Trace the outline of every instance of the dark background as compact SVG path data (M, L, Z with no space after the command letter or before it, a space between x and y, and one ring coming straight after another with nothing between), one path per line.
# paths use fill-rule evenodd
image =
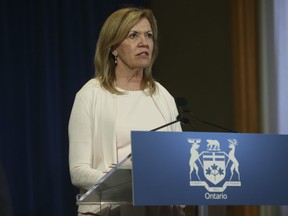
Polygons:
M188 0L165 2L139 0L135 1L111 0L0 0L0 145L0 158L8 184L14 215L19 216L51 216L76 215L75 197L78 190L71 185L68 164L68 143L67 126L75 94L94 74L93 60L95 48L99 30L107 16L117 9L124 6L140 6L149 7L153 9L159 24L160 54L154 69L156 78L174 95L187 97L192 104L191 109L201 117L205 116L206 120L231 128L233 124L232 119L231 64L229 13L229 0L201 2ZM218 130L202 125L199 130L210 131ZM5 185L0 185L2 192Z

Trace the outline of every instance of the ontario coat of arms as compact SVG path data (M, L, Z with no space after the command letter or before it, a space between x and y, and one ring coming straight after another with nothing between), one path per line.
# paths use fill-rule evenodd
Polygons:
M208 139L202 144L202 139L192 138L188 138L187 142L191 144L190 153L190 158L189 162L190 170L189 176L190 182L190 186L202 186L206 188L208 192L222 192L229 186L241 186L239 166L239 163L235 155L236 146L238 145L237 139L228 139L226 145L230 149L226 152L221 149L221 145L219 141L215 139ZM200 152L200 145L204 145L204 150Z

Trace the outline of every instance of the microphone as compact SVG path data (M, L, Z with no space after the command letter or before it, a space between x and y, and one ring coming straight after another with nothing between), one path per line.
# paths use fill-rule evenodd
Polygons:
M163 128L176 123L179 122L184 123L182 124L187 124L191 125L189 124L190 120L189 119L184 117L184 116L179 114L176 118L177 119L173 121L158 127L151 130L149 131L156 131ZM132 154L131 152L127 157L128 158L130 158Z
M184 124L185 124L189 123L189 119L185 118L183 115L179 115L175 118L177 119L173 121L159 127L153 129L150 131L156 131L163 128L178 122L180 122Z
M187 107L188 103L188 102L186 98L182 97L176 97L175 100L176 105L179 107L180 107L181 111L185 113L186 112L188 112L189 114L190 110L188 106Z
M182 97L176 97L175 100L177 106L180 107L181 111L184 113L188 113L196 120L200 122L214 127L220 129L224 130L224 131L237 133L239 132L229 129L228 129L222 126L206 121L199 118L194 115L190 110L188 106L188 102L186 98Z

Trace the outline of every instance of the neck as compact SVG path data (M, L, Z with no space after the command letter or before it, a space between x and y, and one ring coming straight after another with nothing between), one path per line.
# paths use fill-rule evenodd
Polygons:
M143 76L143 70L141 69L142 70L132 71L117 71L116 69L116 86L125 90L132 90L130 91L142 90L144 89Z

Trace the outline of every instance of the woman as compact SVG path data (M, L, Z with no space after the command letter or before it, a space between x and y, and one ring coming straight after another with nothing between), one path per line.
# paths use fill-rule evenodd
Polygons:
M157 26L155 18L151 10L135 8L124 8L113 13L105 22L100 32L94 60L96 70L95 77L86 83L76 95L69 123L69 155L70 171L72 183L83 191L88 189L92 186L109 170L109 165L117 163L131 153L130 130L149 130L175 120L178 112L173 98L166 89L153 79L151 69L158 53L157 40ZM80 205L78 210L79 214L94 215L98 212L97 206ZM161 129L168 131L181 131L180 122Z

